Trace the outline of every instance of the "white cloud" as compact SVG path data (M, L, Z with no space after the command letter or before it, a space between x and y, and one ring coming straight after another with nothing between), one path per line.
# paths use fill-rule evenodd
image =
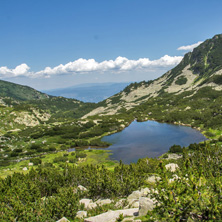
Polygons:
M72 62L65 64L61 64L55 67L51 68L52 67L47 67L43 70L36 72L29 72L29 68L26 64L22 64L18 66L14 69L10 69L6 67L0 67L0 76L5 77L15 77L19 76L36 77L49 77L53 75L68 74L68 73L75 74L79 73L100 72L105 72L110 71L119 73L120 72L130 71L134 70L143 69L157 69L163 67L171 67L176 65L182 60L183 56L175 56L171 57L171 56L166 55L156 60L149 60L149 58L141 58L137 60L130 60L124 57L118 57L114 60L107 60L100 62L98 62L93 59L85 59L81 58Z
M10 69L7 67L6 66L0 67L0 76L12 77L23 76L29 75L31 74L27 71L31 68L28 65L23 63L23 64L16 66L15 69Z
M204 42L200 41L196 43L191 45L183 46L180 47L176 50L180 50L191 51L202 43Z

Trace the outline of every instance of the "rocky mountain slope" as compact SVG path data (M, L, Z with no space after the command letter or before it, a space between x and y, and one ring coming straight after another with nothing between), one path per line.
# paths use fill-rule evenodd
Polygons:
M122 108L128 110L142 103L147 101L151 98L155 98L164 94L171 94L178 95L184 92L188 91L193 92L191 96L195 94L199 89L206 87L210 87L215 90L220 91L222 90L222 59L221 61L222 53L222 34L218 34L220 35L215 35L212 39L208 39L192 51L186 54L181 62L174 68L163 75L159 78L153 81L144 82L137 83L133 83L128 86L121 92L101 102L97 108L86 115L84 117L95 115L99 114L110 115L114 114L122 110Z

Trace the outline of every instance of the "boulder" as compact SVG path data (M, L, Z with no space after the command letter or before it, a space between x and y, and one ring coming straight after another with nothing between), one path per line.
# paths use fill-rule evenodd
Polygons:
M173 163L168 163L170 164L165 165L166 169L172 172L174 172L178 169L176 168L179 168L177 164Z
M145 197L140 197L139 200L139 216L144 216L148 213L146 212L153 210L154 206L154 201L152 199Z
M128 216L132 217L133 216L137 216L138 214L138 210L140 209L136 208L132 208L132 209L119 210L115 211L109 211L105 213L92 217L88 218L85 219L84 222L115 222L117 218L118 218L120 214L123 214L124 217Z
M76 218L81 218L79 219L86 217L87 217L87 211L78 211L76 215Z
M71 222L66 218L64 217L59 220L56 222Z

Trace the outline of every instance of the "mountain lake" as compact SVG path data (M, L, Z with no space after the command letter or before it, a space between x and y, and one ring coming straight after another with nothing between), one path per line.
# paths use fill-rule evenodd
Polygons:
M102 138L102 140L113 144L106 149L113 151L111 156L110 154L110 159L115 160L121 160L125 163L128 164L133 162L137 162L138 159L148 157L157 157L168 151L171 146L175 144L186 147L193 143L198 143L207 139L198 131L190 127L157 122L153 121L140 122L134 121L122 131Z

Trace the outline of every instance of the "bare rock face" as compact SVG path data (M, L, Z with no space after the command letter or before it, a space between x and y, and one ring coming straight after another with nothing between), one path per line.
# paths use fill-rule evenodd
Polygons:
M139 216L144 216L146 215L148 211L152 211L154 207L154 201L152 199L145 197L140 197L139 202Z
M121 210L113 211L109 211L105 213L92 217L88 218L85 219L84 222L115 222L117 218L118 218L120 214L123 214L124 217L130 216L130 217L139 215L138 214L138 210L140 209L136 208L132 208L132 209Z

